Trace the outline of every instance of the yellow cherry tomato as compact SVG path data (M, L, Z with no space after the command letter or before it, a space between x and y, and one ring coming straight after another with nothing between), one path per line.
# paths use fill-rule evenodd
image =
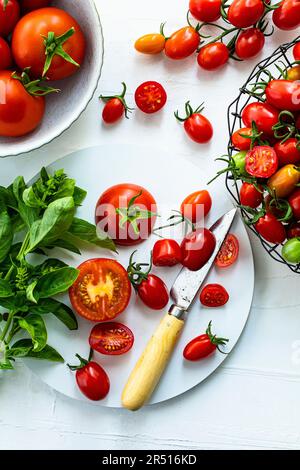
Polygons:
M163 33L164 24L162 24L160 28L160 33L147 34L139 38L135 43L135 49L139 52L152 55L161 53L164 50L166 39Z
M268 187L273 191L277 198L285 198L289 196L295 188L295 187L300 181L300 173L299 169L292 164L288 164L279 169L268 181Z
M287 79L293 81L300 80L300 64L290 68L287 73Z

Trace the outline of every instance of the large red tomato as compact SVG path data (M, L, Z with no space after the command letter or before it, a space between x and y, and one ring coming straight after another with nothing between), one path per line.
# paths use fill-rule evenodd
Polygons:
M102 230L106 231L115 242L119 245L133 245L147 239L152 230L156 220L156 214L157 208L155 200L151 194L144 188L135 184L118 184L106 190L100 197L97 203L95 217L96 223Z
M14 59L18 66L22 69L30 66L31 74L34 77L46 76L51 80L57 80L65 78L75 73L84 60L85 48L85 41L83 33L77 21L69 14L63 10L49 7L36 10L24 16L18 23L13 33L12 42L12 48Z
M13 30L15 26L19 19L20 13L20 8L17 0L9 0L5 6L4 0L0 0L0 36L8 36Z
M21 81L12 77L12 71L0 71L0 136L18 137L29 133L35 129L40 123L44 115L45 109L45 98L41 96L34 96L30 94L30 86L27 90Z

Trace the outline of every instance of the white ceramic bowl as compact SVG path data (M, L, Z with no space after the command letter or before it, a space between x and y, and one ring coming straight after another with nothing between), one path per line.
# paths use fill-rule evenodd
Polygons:
M92 98L96 90L100 76L103 62L103 36L100 18L93 0L86 0L82 1L74 0L58 0L53 2L53 5L64 9L70 13L80 24L85 35L87 47L85 59L79 71L71 77L64 80L55 82L55 87L60 88L61 92L58 94L52 94L47 97L47 108L42 124L33 132L24 137L12 138L0 137L0 158L21 154L38 148L50 142L60 135L74 123L85 109Z

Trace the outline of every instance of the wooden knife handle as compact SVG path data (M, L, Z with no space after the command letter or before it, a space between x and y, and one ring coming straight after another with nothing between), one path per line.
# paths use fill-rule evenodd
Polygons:
M139 409L149 400L163 373L168 363L184 324L183 320L179 319L172 315L166 314L160 323L147 345L144 351L135 366L126 384L122 394L122 403L125 408L133 411Z

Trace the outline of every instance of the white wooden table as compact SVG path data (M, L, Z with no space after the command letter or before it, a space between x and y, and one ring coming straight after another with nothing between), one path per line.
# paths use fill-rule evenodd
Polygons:
M89 404L73 401L51 390L19 363L16 371L6 373L0 384L0 449L217 449L243 448L260 449L298 449L300 445L300 299L299 278L271 260L264 252L258 242L252 237L256 269L256 281L253 305L249 321L238 345L222 367L204 383L182 396L160 405L146 408L134 414L122 410L99 408ZM40 150L24 156L1 161L0 181L3 185L19 173L30 179L42 166L78 148L112 140L125 143L143 142L150 145L153 141L172 152L179 153L196 164L210 176L215 170L212 160L224 152L226 145L226 108L256 61L230 65L220 73L212 74L199 71L193 59L178 63L171 63L158 58L142 57L134 52L131 42L142 33L155 31L162 20L168 20L167 31L183 26L187 1L175 2L168 0L130 0L124 1L96 0L101 14L105 38L105 62L99 90L104 93L118 91L121 81L126 81L131 92L144 80L153 79L164 83L169 93L169 102L163 112L150 120L137 112L131 119L109 129L102 127L100 116L101 109L96 96L78 122L59 139ZM197 106L204 98L207 105L207 115L212 119L216 132L213 142L204 148L188 142L172 115L172 111L182 106L188 98ZM277 32L268 42L263 54L268 55L282 42L292 39L296 33Z

